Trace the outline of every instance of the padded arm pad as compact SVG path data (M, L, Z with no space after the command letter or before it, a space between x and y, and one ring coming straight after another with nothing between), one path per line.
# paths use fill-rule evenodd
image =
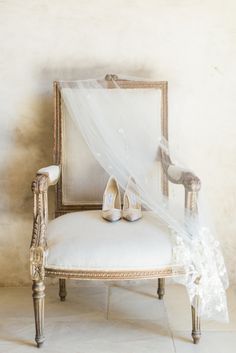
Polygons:
M51 185L55 185L57 182L60 176L60 167L57 165L53 165L46 167L42 168L37 171L37 175L44 175L48 176L49 180L49 184Z
M177 182L179 182L180 181L182 177L182 173L185 172L189 172L189 170L185 169L175 165L170 165L167 170L168 177L169 177Z

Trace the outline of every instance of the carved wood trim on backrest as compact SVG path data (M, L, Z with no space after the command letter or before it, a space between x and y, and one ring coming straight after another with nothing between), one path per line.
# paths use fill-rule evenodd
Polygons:
M114 79L117 83L122 89L129 88L145 88L149 89L151 88L160 89L162 93L161 118L161 126L162 134L168 141L168 83L165 81L141 81L119 80L116 75L106 75L105 80L100 81L103 86L107 88L114 88L116 87L113 82ZM61 165L62 161L62 125L61 102L60 84L59 81L55 81L54 84L54 163L57 165ZM84 205L63 205L62 200L62 192L63 172L63 168L61 168L61 175L59 180L56 186L55 213L56 217L69 212L85 210L89 210L100 209L101 205L88 204ZM168 196L168 180L166 176L162 170L162 178L161 183L162 191L164 195Z

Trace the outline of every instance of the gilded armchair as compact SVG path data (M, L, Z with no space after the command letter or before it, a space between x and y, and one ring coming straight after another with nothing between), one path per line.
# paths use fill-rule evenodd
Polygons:
M159 299L163 298L165 291L165 277L185 275L185 271L182 266L172 267L168 265L171 259L171 244L168 239L167 230L160 229L159 233L150 229L148 225L148 217L144 216L138 223L134 225L137 239L134 251L140 253L139 263L132 253L125 254L123 244L119 237L125 228L127 241L133 241L129 236L129 225L121 222L117 224L113 236L113 242L109 241L110 226L100 221L101 198L103 187L104 173L87 152L82 154L84 174L80 176L84 186L78 190L77 200L73 200L74 189L70 187L72 169L67 165L70 163L74 164L74 159L66 158L66 153L73 156L72 149L72 142L76 144L75 150L85 147L81 140L74 142L72 136L74 132L66 118L63 114L61 93L59 83L55 81L54 86L54 165L39 170L32 184L32 189L34 197L34 209L33 232L30 250L30 259L36 332L35 338L38 348L42 345L44 339L44 315L45 277L59 278L59 296L63 302L66 297L66 279L91 280L119 280L158 279L158 287L157 292ZM183 185L185 190L185 207L188 213L197 214L197 196L200 189L200 179L189 171L181 169L173 164L165 150L161 149L160 153L161 161L161 186L163 194L168 196L168 182ZM111 79L116 80L122 88L137 89L152 89L161 91L161 103L160 122L162 135L168 140L167 97L167 82L149 82L120 80L115 76L107 75L105 79L109 87L113 88ZM192 306L192 335L194 343L198 343L201 335L200 326L200 319L198 315L198 296L194 308ZM55 219L48 223L48 188L56 184L56 200ZM91 184L85 192L85 186L87 182L86 173L91 177L93 184L92 174L98 181L98 187L93 190L97 196L91 195ZM147 237L155 244L158 250L153 253ZM142 236L145 230L145 240ZM113 253L112 257L106 256Z

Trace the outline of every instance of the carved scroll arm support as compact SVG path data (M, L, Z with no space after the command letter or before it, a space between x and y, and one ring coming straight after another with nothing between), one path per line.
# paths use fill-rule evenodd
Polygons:
M44 278L45 253L46 249L46 229L48 221L48 187L56 184L59 179L60 175L60 166L48 166L50 167L43 168L38 171L36 176L32 183L32 190L34 197L33 225L33 229L30 249L30 266L31 278L36 281L43 280Z

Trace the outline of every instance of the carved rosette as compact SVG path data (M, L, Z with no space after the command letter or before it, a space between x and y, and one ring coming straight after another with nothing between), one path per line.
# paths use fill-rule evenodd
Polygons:
M45 275L44 267L45 265L45 252L43 247L31 247L30 252L30 271L32 280L41 281L44 279Z

